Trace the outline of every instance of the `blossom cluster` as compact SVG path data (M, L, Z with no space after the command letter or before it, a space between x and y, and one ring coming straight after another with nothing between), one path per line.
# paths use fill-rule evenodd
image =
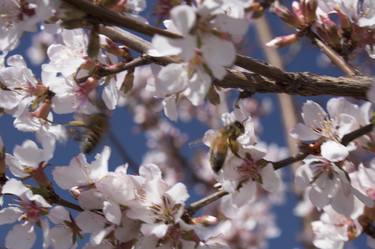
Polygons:
M316 216L309 225L313 233L312 244L321 249L342 248L348 242L371 230L375 217L373 213L375 197L375 160L370 153L375 151L374 117L375 87L369 89L367 98L370 102L350 100L342 97L332 98L327 102L326 110L313 100L307 100L302 107L302 120L289 133L299 144L300 154L288 157L283 148L261 141L261 119L270 109L267 103L259 103L244 90L236 100L232 109L228 103L233 102L232 93L217 86L235 68L239 48L247 33L250 21L266 11L269 2L273 2L271 10L296 30L294 34L274 39L267 45L282 46L294 43L304 36L324 43L347 61L354 51L366 51L374 58L375 7L372 1L308 0L294 1L290 10L278 1L242 0L163 1L160 12L165 29L153 27L139 14L147 8L144 0L110 0L80 1L70 6L65 0L2 0L0 6L0 113L12 117L13 125L18 131L34 133L36 139L28 139L10 149L0 136L0 225L12 225L5 237L5 247L11 249L31 249L37 242L37 233L41 230L43 248L69 249L170 248L186 249L267 248L267 240L281 234L271 207L281 204L288 188L279 169L301 160L294 173L294 188L304 196L294 211L297 216ZM139 167L126 158L129 163L114 167L109 163L111 148L106 145L91 163L85 155L96 149L110 128L109 121L114 112L124 106L132 115L138 131L145 136L147 150ZM190 137L175 126L177 120L185 122L198 119L209 128L202 137L207 150L197 152L197 158L186 158L180 151ZM113 14L141 27L156 31L150 41L135 45L132 37L126 42L119 40L118 30L105 26L112 23L109 15L96 15L95 10ZM55 148L73 138L81 141L81 153L73 157L68 165L56 166L50 163L59 151ZM26 51L30 60L40 66L38 74L28 66L23 55L13 53L25 32L38 32L33 38L33 46ZM77 9L79 3L88 4L93 12ZM370 238L368 244L375 249L375 240ZM199 201L190 203L199 196L208 195ZM369 127L366 133L357 135L358 131ZM63 198L57 193L68 192ZM203 207L204 215L196 212ZM217 205L207 205L219 199ZM139 170L134 175L133 165ZM160 116L162 109L166 118Z

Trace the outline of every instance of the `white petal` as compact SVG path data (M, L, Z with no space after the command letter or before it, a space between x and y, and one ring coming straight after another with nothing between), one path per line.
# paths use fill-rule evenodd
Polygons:
M243 36L247 31L249 24L248 20L240 18L234 18L229 16L225 14L217 14L215 20L215 26L219 27L220 31L228 33L234 36Z
M6 207L8 208L1 209L0 212L0 225L8 224L16 222L18 219L23 213L23 211L16 207Z
M61 166L55 167L52 173L54 179L59 187L63 189L69 189L75 186L80 186L85 185L90 183L88 176L87 168L86 170L87 165L86 158L81 154L72 159L69 166Z
M290 131L290 135L294 138L299 139L303 141L313 141L318 139L319 137L320 139L320 135L315 132L309 127L303 124L299 123Z
M34 142L30 140L26 140L22 145L23 146L16 146L14 150L14 156L19 159L22 163L24 165L28 167L38 168L40 162L44 160L43 156L44 154L42 149L38 148L38 147L35 142Z
M250 180L249 180L242 185L240 189L232 194L232 200L233 204L237 207L241 207L248 203L250 203L255 200L256 194L256 190L257 188L256 183Z
M187 5L181 5L174 7L170 12L171 20L172 18L173 23L176 27L181 33L183 35L188 34L193 26L194 26L196 19L196 14L193 8Z
M343 145L334 141L327 141L321 145L321 153L323 157L332 162L336 162L344 160L349 154L348 149Z
M207 65L211 70L215 78L219 79L219 80L223 79L226 74L225 66L231 66L234 62L236 55L236 50L234 46L231 42L224 40L212 35L207 35L209 36L205 36L204 43L201 48L203 55L205 61Z
M187 189L185 185L181 183L176 183L178 184L173 185L165 194L172 198L175 202L176 203L181 203L183 204L189 197L189 195Z
M277 175L272 165L273 164L269 164L261 170L262 181L263 181L262 185L264 189L270 192L275 192L279 190L280 190L281 184L281 180L279 176L280 175Z
M165 235L168 229L168 225L162 223L158 223L156 224L144 224L141 226L141 230L142 232L145 236L154 235L159 238L163 238Z
M26 192L30 191L32 191L28 188L20 181L12 178L13 179L9 179L5 184L2 189L2 193L5 194L11 194L13 195L20 196Z
M321 106L313 101L308 100L303 106L302 108L303 112L303 118L306 125L312 128L320 128L327 117L327 113L325 112Z
M118 225L121 223L121 217L122 215L120 207L118 204L111 202L105 201L103 204L103 212L106 219L112 223Z
M371 101L373 103L375 103L375 84L374 82L369 90L368 89L367 96L370 102Z
M72 247L73 243L73 235L71 231L66 228L62 226L55 226L57 227L53 227L50 231L49 239L50 239L54 249L69 249Z
M158 35L155 35L152 40L152 47L148 52L149 56L160 57L174 55L181 53L181 48L177 46L176 41L166 37Z
M49 210L48 217L53 223L57 224L61 224L65 221L69 221L70 220L69 213L63 206L54 206L53 208Z
M28 224L24 225L20 224L16 224L8 233L5 239L5 244L7 249L31 249L33 246L35 242L36 238L33 227L30 227Z
M352 193L348 194L349 195L345 194L342 188L339 188L336 194L332 199L331 205L334 210L339 213L342 214L347 217L350 217L354 210L354 197Z
M97 232L103 229L105 225L105 218L102 216L89 211L83 211L77 216L75 220L77 224L84 234L85 233L90 233Z
M90 171L90 178L95 181L100 179L106 175L108 171L108 161L111 153L111 149L109 146L105 146L102 152L97 154L95 157L95 161L91 163L92 164L88 167Z
M197 106L202 104L203 103L206 96L211 85L211 79L209 75L204 72L200 70L198 70L189 81L189 85L188 87L183 93L191 102L193 105Z
M169 119L173 121L177 121L178 117L177 108L177 103L175 94L170 96L165 98L162 103L163 107L164 113Z
M151 180L152 179L157 178L161 179L162 177L162 173L159 167L155 164L143 164L145 165L141 165L139 169L139 175L146 178L147 180Z

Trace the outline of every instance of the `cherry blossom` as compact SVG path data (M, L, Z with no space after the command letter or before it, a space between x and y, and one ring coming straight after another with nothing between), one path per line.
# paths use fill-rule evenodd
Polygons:
M345 242L349 241L354 239L361 234L362 228L357 219L363 209L363 205L359 204L353 211L352 215L346 217L336 212L331 208L325 208L324 212L321 216L319 221L312 222L312 227L315 237L313 242L316 247L324 249L337 248L343 248Z
M296 172L296 186L302 189L307 188L307 193L313 205L321 209L329 205L334 210L339 213L348 216L354 211L354 203L359 200L369 207L373 207L373 201L359 190L352 186L347 172L345 172L345 168L334 163L323 157L308 156L304 161L304 165L298 168Z
M35 228L36 223L41 224L43 230L47 228L46 222L41 218L48 213L48 211L51 206L43 197L37 194L35 196L30 189L25 186L22 182L11 178L2 188L2 194L8 194L14 196L18 203L0 210L0 224L10 224L19 221L7 234L5 240L6 247L12 249L31 249L36 239Z
M36 24L47 19L52 16L54 8L52 8L54 0L49 1L35 0L26 1L16 0L5 0L1 2L0 9L1 9L0 28L0 51L9 51L15 48L18 44L18 42L24 31L32 32L37 30Z

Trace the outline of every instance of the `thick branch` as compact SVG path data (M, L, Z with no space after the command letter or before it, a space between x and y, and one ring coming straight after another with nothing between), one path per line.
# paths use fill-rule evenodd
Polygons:
M138 32L148 35L160 34L161 35L172 38L181 38L181 36L177 34L170 32L166 30L155 27L143 22L141 22L131 17L117 13L108 9L96 5L86 0L64 0L65 2L70 4L75 7L91 16L92 16L106 24L116 25L117 26L127 28L132 30Z
M305 72L299 73L285 72L278 68L259 61L250 57L239 55L237 58L237 64L242 67L253 72L244 72L234 69L229 69L225 78L221 81L215 81L215 85L225 88L238 88L253 92L268 93L284 93L294 95L310 96L323 95L343 96L352 97L359 99L366 99L366 92L375 80L373 78L364 76L342 77L336 77L320 75ZM129 32L116 28L111 28L102 26L99 30L102 34L106 35L115 41L124 43L130 48L142 53L147 53L151 46L149 42ZM179 62L174 57L153 57L152 59L157 63L163 65Z

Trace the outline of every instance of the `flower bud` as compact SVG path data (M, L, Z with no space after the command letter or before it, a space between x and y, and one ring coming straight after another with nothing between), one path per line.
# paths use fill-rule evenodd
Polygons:
M266 46L270 47L274 47L278 48L290 45L298 41L299 38L297 34L289 34L291 35L281 36L277 37L267 43Z

